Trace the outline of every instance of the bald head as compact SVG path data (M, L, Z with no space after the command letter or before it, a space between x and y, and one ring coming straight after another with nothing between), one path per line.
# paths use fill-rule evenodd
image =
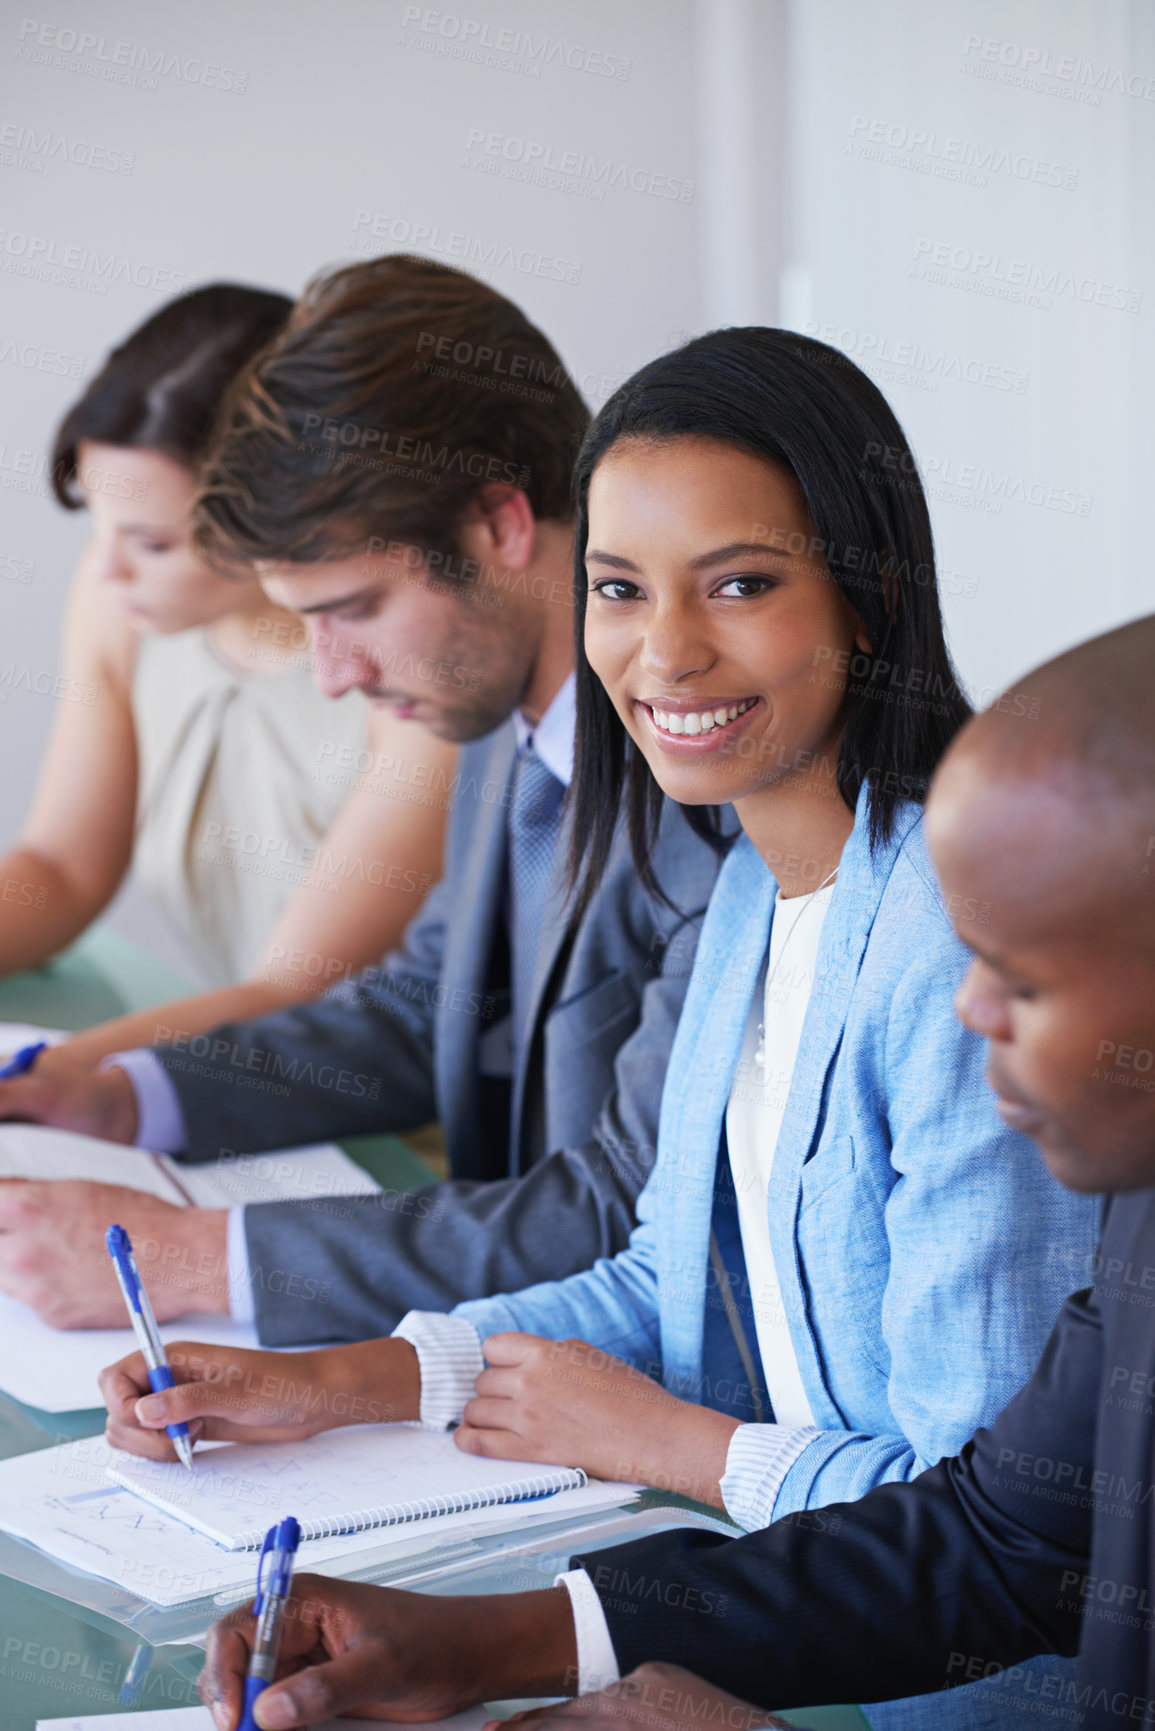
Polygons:
M1014 848L1022 873L1006 890L1034 898L1044 889L1054 900L1053 912L1069 919L1080 896L1093 898L1088 917L1128 914L1127 941L1155 945L1155 614L1081 644L1025 676L963 729L939 766L928 816L932 845L949 823L979 823L988 843Z
M964 1020L990 1042L988 1072L1008 1121L1036 1138L1055 1174L1078 1189L1126 1189L1155 1184L1155 618L1146 618L1077 647L1029 674L961 732L940 766L927 807L928 838L957 931L976 956L957 1005Z
M991 773L1023 780L1044 779L1071 798L1109 805L1116 812L1121 804L1143 809L1149 828L1155 815L1155 614L1078 645L1026 675L962 731L944 764L976 754Z

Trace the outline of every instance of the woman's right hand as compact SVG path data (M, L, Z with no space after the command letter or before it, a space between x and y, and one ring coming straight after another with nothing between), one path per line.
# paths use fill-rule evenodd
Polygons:
M71 1056L68 1041L40 1053L32 1069L24 1075L0 1082L0 1120L34 1122L130 1145L136 1138L138 1119L136 1093L128 1074L118 1066L101 1068L90 1059Z
M178 1458L165 1427L183 1421L195 1440L293 1441L348 1424L388 1422L419 1417L420 1379L416 1351L407 1341L390 1338L293 1354L176 1341L165 1348L175 1386L159 1393L152 1392L143 1356L137 1351L101 1372L100 1385L108 1411L106 1434L111 1446L139 1456L166 1461Z

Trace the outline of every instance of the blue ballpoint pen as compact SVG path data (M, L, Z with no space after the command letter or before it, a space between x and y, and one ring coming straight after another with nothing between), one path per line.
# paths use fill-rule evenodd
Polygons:
M39 1055L47 1046L47 1042L41 1041L26 1046L18 1050L9 1061L0 1067L0 1079L7 1080L26 1074L32 1069Z
M285 1606L289 1596L293 1566L301 1535L298 1522L291 1516L269 1529L259 1559L256 1594L253 1609L257 1624L253 1651L245 1684L243 1712L237 1731L260 1731L253 1716L256 1699L274 1680L280 1645ZM271 1552L270 1581L263 1583L267 1559Z
M149 1299L141 1281L128 1235L120 1225L113 1224L106 1232L106 1241L146 1366L152 1391L159 1392L172 1388L174 1383ZM191 1470L193 1463L193 1449L186 1423L167 1425L166 1431L185 1467Z
M119 1693L121 1703L130 1707L135 1706L142 1696L146 1679L150 1670L154 1652L150 1645L138 1644L126 1671Z

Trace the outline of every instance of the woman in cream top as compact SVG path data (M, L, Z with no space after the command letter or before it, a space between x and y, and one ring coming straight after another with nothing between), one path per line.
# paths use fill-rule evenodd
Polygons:
M382 861L352 862L324 845L326 833L337 819L355 775L333 770L365 761L367 709L358 693L334 702L317 693L305 655L295 655L283 671L272 666L263 678L243 671L223 658L209 630L197 629L143 639L137 654L131 697L138 745L138 798L134 867L136 875L194 954L199 971L215 985L227 985L250 974L260 961L273 925L300 887L337 895L350 874L380 882Z
M68 1041L67 1052L86 1065L107 1053L155 1041L159 1029L196 1033L225 1020L255 1016L308 997L378 959L394 945L438 875L455 759L452 747L356 695L328 702L313 687L302 622L269 601L253 574L223 576L200 557L190 533L199 466L222 395L237 373L276 333L290 309L285 297L218 284L164 306L114 353L59 428L51 471L57 496L68 508L88 507L94 529L68 599L55 721L31 810L0 871L22 894L0 899L0 973L38 965L72 942L111 900L134 865L214 988L192 998L110 1022Z

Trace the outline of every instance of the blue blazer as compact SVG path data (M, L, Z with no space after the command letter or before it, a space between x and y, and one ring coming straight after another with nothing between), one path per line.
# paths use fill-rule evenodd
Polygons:
M925 847L921 807L902 805L889 844L870 852L864 790L822 931L815 976L767 1197L767 1218L786 1314L816 1428L787 1435L788 1467L783 1477L779 1432L764 1429L766 1468L753 1526L804 1508L859 1498L878 1483L914 1477L988 1425L1031 1373L1067 1293L1088 1280L1100 1206L1057 1185L1030 1141L1004 1126L984 1076L984 1043L959 1024L951 1002L969 961L953 931ZM663 1091L656 1167L641 1196L630 1247L580 1275L457 1307L485 1336L506 1328L586 1340L660 1377L672 1391L748 1418L752 1416L710 1267L710 1236L732 1246L736 1236L719 1153L731 1084L768 940L778 886L744 835L725 861L707 912ZM966 1690L954 1692L935 1724L961 1724ZM763 1437L739 1432L749 1463ZM750 1300L737 1280L747 1333L752 1340ZM977 904L958 911L981 926L985 909Z
M989 1422L1029 1377L1066 1295L1090 1270L1099 1204L1066 1191L1051 1178L1032 1143L1003 1125L984 1075L984 1044L954 1016L952 1004L968 955L952 931L924 844L921 807L902 806L889 844L870 854L863 796L824 924L815 976L767 1197L767 1221L791 1334L817 1430L792 1465L766 1518L861 1495L878 1482L912 1476L960 1448L978 1425ZM745 835L723 866L707 912L662 1097L657 1164L638 1202L638 1223L626 1250L569 1279L457 1307L485 1335L506 1328L585 1339L661 1377L673 1391L749 1418L749 1392L734 1378L721 1383L703 1349L725 1337L709 1263L709 1240L724 1194L718 1157L724 1118L751 1001L767 948L777 883Z

